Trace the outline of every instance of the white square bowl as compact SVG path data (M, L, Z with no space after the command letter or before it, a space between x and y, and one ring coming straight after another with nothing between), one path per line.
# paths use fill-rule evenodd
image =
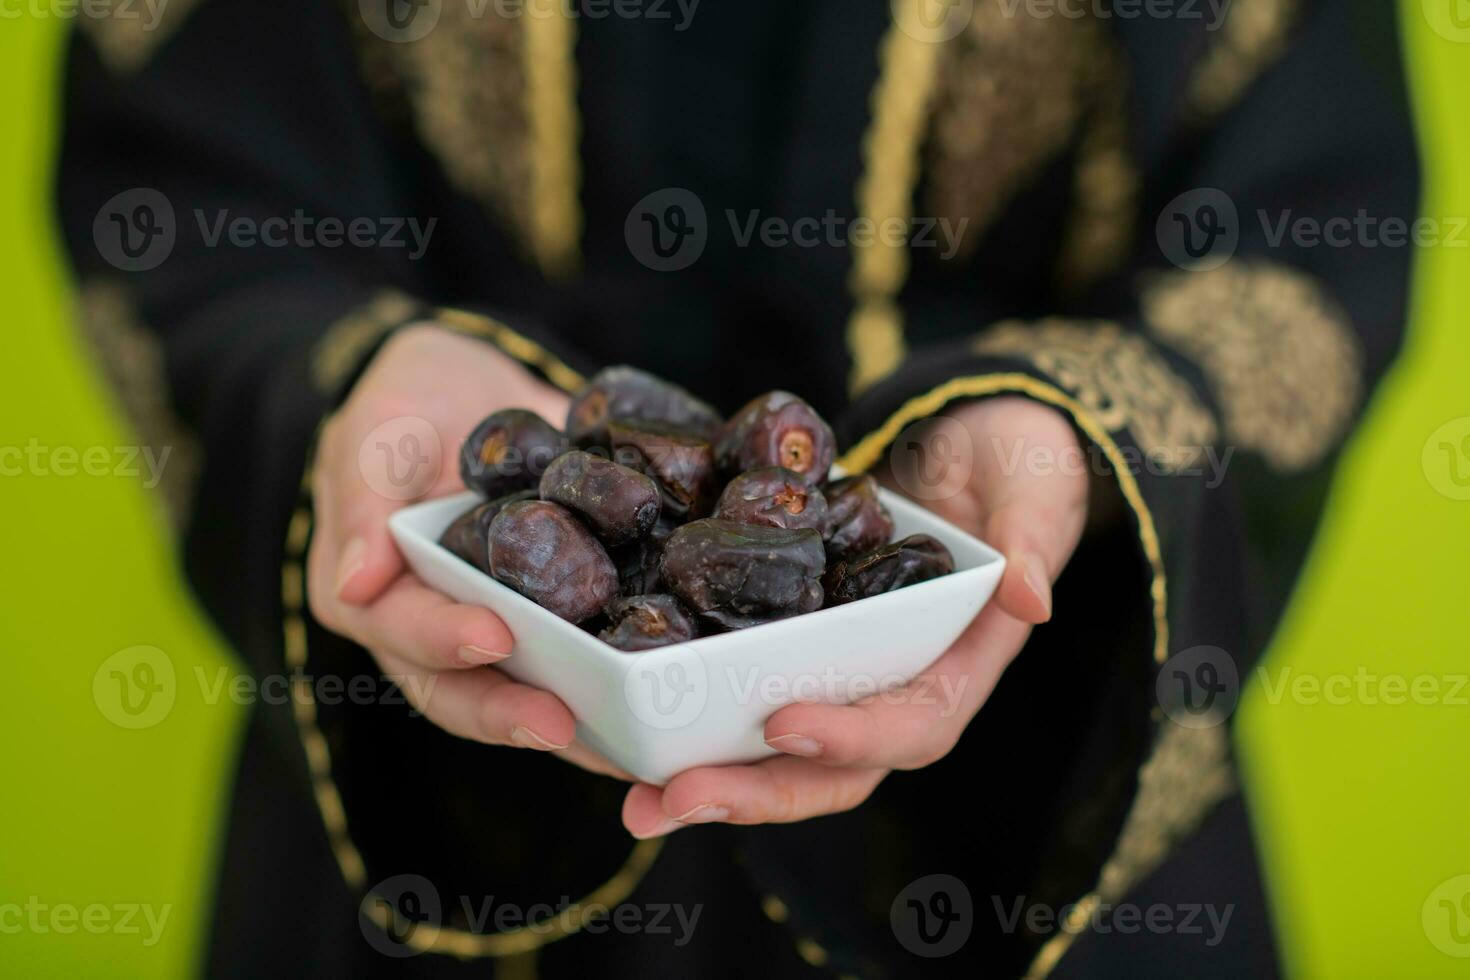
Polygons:
M638 653L617 650L503 585L443 548L437 541L449 524L478 500L470 491L401 509L390 518L390 530L411 568L424 582L460 602L487 606L504 620L516 639L512 655L496 666L518 680L557 693L578 719L578 738L636 777L659 786L681 771L698 766L746 763L777 754L763 742L764 723L780 706L797 701L845 704L908 682L943 653L991 597L1006 564L998 552L921 507L885 490L879 491L894 520L896 537L929 533L949 547L957 564L954 573L874 597L766 624Z

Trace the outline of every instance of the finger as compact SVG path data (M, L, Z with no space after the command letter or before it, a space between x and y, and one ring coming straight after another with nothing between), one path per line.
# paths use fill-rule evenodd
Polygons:
M881 769L852 769L825 767L791 757L778 757L752 766L708 767L689 770L674 777L660 793L661 823L651 828L644 824L628 827L635 832L703 823L722 822L743 825L794 822L851 809L866 800L887 772ZM636 819L648 816L642 809L637 809L630 815Z
M363 607L345 606L341 611L340 629L366 648L386 650L418 667L433 670L454 670L482 666L504 660L513 650L514 640L507 626L491 610L475 605L461 604L428 587L412 574L403 574L370 605Z
M410 662L383 651L373 651L386 676L398 685L412 705L437 726L456 736L493 745L522 747L540 751L567 750L575 736L575 719L566 705L549 692L515 682L499 671L489 668L466 671L427 672Z
M825 765L854 768L913 769L929 765L950 753L994 688L1004 670L1024 643L1030 628L994 607L987 608L931 668L902 688L847 706L804 703L789 705L774 713L765 725L765 742L783 753Z
M323 623L336 620L339 605L368 603L393 581L402 570L402 560L388 532L386 521L399 504L373 492L357 467L356 448L346 434L348 423L339 415L323 426L312 476L312 493L315 525L309 565L311 589L315 606L321 609Z
M636 782L636 777L617 766L579 741L574 741L572 745L562 750L557 750L555 754L569 762L591 772L612 777L630 783Z

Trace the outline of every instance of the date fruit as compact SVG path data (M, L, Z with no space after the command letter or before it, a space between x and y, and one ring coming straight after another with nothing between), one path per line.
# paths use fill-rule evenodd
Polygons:
M630 468L581 450L574 450L560 456L547 467L540 481L540 496L577 512L603 543L611 547L629 543L647 535L657 522L660 511L659 488L651 478Z
M944 575L954 571L953 558L946 546L930 535L915 534L851 560L840 561L828 572L824 582L829 607L878 595Z
M537 497L535 491L524 490L494 500L479 503L456 519L441 535L440 544L465 561L484 572L489 573L488 548L488 534L490 524L502 508L512 503Z
M692 431L710 439L721 425L721 418L715 409L683 389L646 372L629 366L613 366L598 372L572 398L567 417L567 433L578 446L607 446L607 424L614 420L657 422Z
M665 544L661 560L661 573L666 587L704 618L730 630L817 610L824 600L820 581L826 562L820 534L812 529L787 530L709 518L688 523L674 531Z
M617 649L632 652L693 640L698 634L698 626L693 616L673 595L649 594L616 599L609 604L606 611L612 621L611 625L599 634L600 639Z
M776 466L794 471L813 484L824 482L835 455L835 438L830 427L807 402L788 392L772 391L753 399L726 423L719 436L715 451L718 465L726 473L732 475L753 469Z
M882 546L891 539L894 529L893 520L879 498L877 481L870 475L865 474L835 481L826 487L827 525L824 532L829 558L843 558L864 554Z
M597 614L618 594L618 574L606 551L574 514L555 503L540 500L527 500L506 505L491 523L489 535L489 565L494 578L562 618L576 624Z
M609 423L607 430L614 460L652 477L661 488L664 515L684 519L700 516L707 508L714 478L713 448L708 440L699 434L662 423L617 420Z
M791 530L805 528L824 532L829 507L821 490L811 485L798 473L781 467L767 467L746 472L736 477L727 485L716 506L713 516L745 524L760 525Z
M460 472L465 485L489 500L515 491L534 488L548 465L566 449L566 441L563 435L535 413L520 409L504 409L491 414L478 424L460 448Z
M636 541L608 551L619 573L621 595L626 596L649 594L663 591L659 563L664 543L676 526L662 518L648 535Z

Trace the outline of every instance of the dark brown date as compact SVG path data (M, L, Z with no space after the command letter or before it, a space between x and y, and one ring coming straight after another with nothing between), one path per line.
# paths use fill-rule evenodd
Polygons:
M606 643L621 650L633 652L689 641L698 636L698 626L694 617L673 595L649 594L616 599L609 604L606 611L613 623L598 635Z
M839 561L827 574L824 581L829 606L838 605L878 595L950 573L954 568L953 558L946 546L931 536L919 534L908 537L851 560Z
M796 472L813 484L824 482L835 455L835 438L831 428L807 402L788 392L774 391L759 396L747 404L726 423L716 443L716 459L721 470L730 475L764 467L779 466Z
M826 487L827 525L824 532L829 558L846 558L864 554L881 547L891 539L894 528L892 519L878 496L878 484L871 475L864 474L835 481Z
M659 488L651 478L630 468L581 450L574 450L556 458L541 477L540 492L542 499L561 504L580 515L601 541L608 546L627 544L648 534L658 520L660 509Z
M457 556L484 572L489 573L488 548L488 534L490 524L502 508L512 503L537 497L535 491L525 490L477 504L456 519L441 536L439 543Z
M682 388L662 380L644 371L628 366L613 366L598 372L572 398L567 417L567 433L578 446L607 446L607 425L614 420L657 422L692 431L708 439L718 430L722 420L717 411Z
M826 525L828 505L821 490L811 485L799 473L780 467L769 467L746 472L733 479L727 486L718 501L713 516L746 524L769 526L791 530L805 528L823 531Z
M713 447L707 439L694 432L655 422L632 422L616 420L608 424L607 430L614 460L644 473L658 482L663 498L663 511L667 516L686 518L706 513L714 479Z
M618 570L620 582L620 591L623 596L632 596L655 593L663 591L659 563L664 543L675 528L666 518L661 518L648 535L636 541L608 551Z
M822 605L821 576L826 562L819 532L808 529L791 530L743 524L717 519L702 519L675 529L665 544L660 562L665 586L703 617L730 630L813 611Z
M595 615L618 594L617 570L601 545L573 514L556 503L532 499L505 506L491 523L489 537L490 572L496 579L564 619L577 623Z
M492 414L479 423L460 448L460 472L465 485L489 500L520 490L535 488L542 474L554 458L566 451L566 441L563 435L535 413L519 409L503 409Z

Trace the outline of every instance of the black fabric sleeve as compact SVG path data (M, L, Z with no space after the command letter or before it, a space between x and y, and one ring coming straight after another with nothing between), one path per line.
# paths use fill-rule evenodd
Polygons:
M1017 393L1057 407L1074 421L1101 476L1117 483L1133 533L1105 536L1111 556L1086 541L1074 562L1093 574L1092 586L1065 575L1058 585L1055 620L1034 635L1051 665L1032 670L1024 652L998 694L1044 703L1067 723L1088 764L1053 776L1066 786L1034 819L1054 820L1052 868L1100 867L1090 882L1069 875L1034 888L1060 904L1080 902L1081 913L1118 896L1177 842L1203 809L1229 792L1224 727L1191 716L1166 661L1195 680L1200 662L1209 661L1230 689L1212 711L1230 713L1273 631L1308 546L1335 458L1403 339L1419 169L1396 48L1394 12L1344 0L1304 5L1289 47L1237 103L1203 126L1182 110L1144 141L1167 149L1146 154L1138 249L1103 287L1082 302L1056 302L1057 316L975 324L971 336L913 349L898 369L858 397L840 428L848 450L840 461L851 471L882 465L908 426L966 399ZM1070 684L1058 690L1056 666L1100 653L1089 637L1138 635L1125 661L1086 676L1091 694L1068 711ZM1195 217L1195 245L1204 245L1198 208L1212 205L1230 230L1197 265L1180 249L1171 210ZM1071 939L1036 937L1034 970L1044 973ZM973 778L985 750L961 744L959 769ZM987 730L984 712L972 729L1013 740L1026 732ZM1121 627L1136 619L1152 625L1142 636ZM1123 604L1092 601L1099 586Z

